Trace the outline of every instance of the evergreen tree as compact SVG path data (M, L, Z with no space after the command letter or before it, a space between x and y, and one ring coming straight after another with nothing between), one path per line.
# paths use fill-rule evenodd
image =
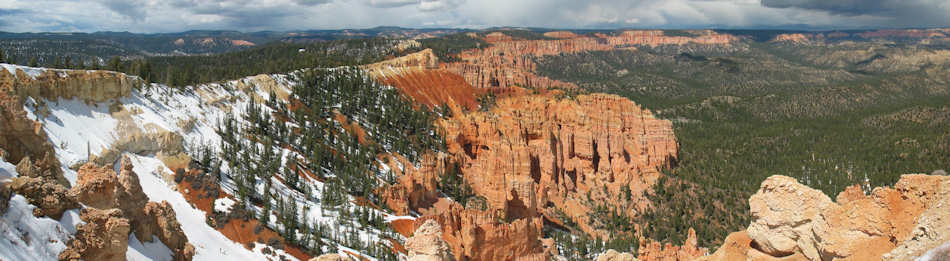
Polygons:
M117 56L113 56L109 61L107 69L113 71L121 71L121 59Z
M37 61L36 57L31 57L31 60L30 58L28 66L33 67L38 67L39 65Z

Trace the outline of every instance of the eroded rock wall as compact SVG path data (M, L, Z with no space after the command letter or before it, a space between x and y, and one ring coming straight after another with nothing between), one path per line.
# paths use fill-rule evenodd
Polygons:
M476 193L486 198L490 210L499 212L509 220L548 214L548 218L555 218L554 212L563 212L589 234L607 237L605 233L593 227L589 212L600 202L631 211L627 206L632 205L646 207L648 203L641 196L642 192L650 188L662 168L671 166L677 156L678 146L669 121L654 118L652 113L619 96L596 94L579 96L574 99L560 99L542 96L521 96L500 100L490 112L468 114L444 122L449 153L460 156L462 172ZM631 191L629 199L620 197L627 190Z
M107 71L72 70L30 69L30 73L18 68L13 72L6 70L0 70L0 91L7 91L23 97L44 98L50 100L77 98L91 102L104 102L129 95L133 89L144 83L138 78L115 72Z

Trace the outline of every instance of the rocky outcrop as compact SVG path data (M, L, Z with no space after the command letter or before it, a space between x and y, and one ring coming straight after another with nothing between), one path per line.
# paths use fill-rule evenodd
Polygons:
M773 176L764 181L759 191L749 199L753 221L745 232L734 233L727 238L722 248L705 260L733 260L740 257L752 259L767 259L771 258L821 260L907 260L921 255L947 241L950 228L945 221L950 217L946 202L950 202L950 177L933 175L903 175L894 188L879 187L867 194L858 186L851 186L839 194L835 202L819 191L807 187L788 177Z
M4 215L9 207L9 202L14 192L9 188L9 183L5 180L0 180L0 216Z
M438 68L439 62L438 58L431 49L425 49L425 50L388 60L363 66L364 69L372 73L376 73L383 72L387 69L394 68L407 68L430 69Z
M74 238L67 244L67 248L59 255L59 260L125 260L129 237L130 227L128 219L124 218L121 210L115 209L103 210L92 208L86 208L81 210L80 215L80 219L86 223L78 225Z
M515 86L525 88L576 88L574 84L550 79L536 75L536 65L533 60L536 57L592 51L601 51L631 48L638 45L656 46L661 45L708 44L727 45L739 39L734 36L706 30L702 31L689 31L690 36L668 36L662 31L625 31L612 35L601 34L580 37L568 32L548 32L545 36L559 39L547 40L515 40L501 32L493 32L482 38L493 46L466 51L458 55L462 62L446 63L441 64L442 68L460 75L471 85L477 88L507 88Z
M67 99L76 98L91 102L104 102L127 96L131 93L132 89L144 84L139 78L111 71L71 70L40 69L25 67L18 67L13 73L8 70L0 70L0 91L9 91L23 97L44 98L48 100Z
M172 251L174 260L191 260L195 253L195 247L189 243L176 217L176 213L170 204L166 200L160 203L154 202L149 202L145 205L144 212L145 219L143 223L147 228L148 226L155 237L156 237ZM151 235L147 235L145 241L151 241Z
M657 242L641 243L638 249L639 256L639 260L646 261L650 261L654 260L661 261L661 260L666 261L678 260L683 261L694 260L707 254L707 249L698 246L696 233L691 227L688 231L688 235L686 240L682 246L675 246L669 243L663 244Z
M801 43L806 43L810 42L810 37L815 37L820 36L820 34L816 35L807 35L799 33L795 33L793 34L780 34L774 37L770 42L778 42Z
M442 226L442 237L449 246L456 260L546 260L551 256L546 252L540 240L543 223L541 217L528 217L507 222L499 215L492 212L462 207L459 203L442 199L431 208L422 210L423 217L415 220L415 227L421 227L428 220L434 220Z
M347 261L352 259L345 257L341 256L338 254L325 254L311 259L308 261Z
M0 150L4 159L12 163L23 163L24 158L42 159L43 173L32 172L28 173L19 172L21 176L46 176L65 186L69 186L60 173L59 162L53 157L54 153L53 147L42 128L41 124L28 118L22 99L0 89ZM0 69L0 75L7 71ZM28 164L34 163L27 159ZM30 170L34 170L31 165Z
M598 256L595 260L598 261L638 261L638 259L632 254L626 252L622 253L616 251L611 249Z
M594 221L589 214L598 203L633 213L631 206L646 207L648 203L641 196L660 175L659 170L664 167L670 167L676 158L678 146L669 121L655 119L650 112L619 96L597 94L579 96L574 99L560 99L542 96L524 96L501 99L490 112L473 113L451 119L443 123L449 153L460 156L461 170L475 192L487 200L489 210L500 213L504 219L512 220L544 214L550 219L558 218L553 213L562 212L583 230L592 235L606 237L606 233L593 228Z
M412 236L406 241L405 248L407 249L408 255L410 261L444 261L453 260L448 246L442 238L443 232L439 223L434 220L430 219L424 222L420 227L416 229Z
M414 210L431 207L437 201L439 196L438 187L441 172L444 168L443 163L446 155L441 155L425 154L420 161L420 167L416 168L413 164L403 157L398 155L387 155L381 160L391 166L405 166L401 169L392 167L393 175L399 178L397 184L385 186L379 189L378 192L385 203L394 211L396 215L408 215L410 210Z
M116 209L121 211L121 217L126 218L132 232L134 232L137 238L145 242L150 242L157 238L174 253L175 260L190 260L194 253L194 247L190 245L177 219L173 208L166 202L149 202L147 197L142 190L137 174L132 171L133 167L129 158L122 159L122 166L119 176L114 172L112 166L98 167L93 163L87 163L79 169L76 185L70 192L81 202L89 207L104 209Z
M21 176L13 179L10 185L10 189L17 193L26 197L29 203L36 206L33 214L38 217L43 216L47 216L58 220L66 210L80 207L75 197L63 186L38 177Z
M29 156L22 158L16 167L16 169L20 176L27 177L34 177L49 181L68 189L71 186L62 174L62 170L60 168L60 163L50 151L37 161L33 161Z

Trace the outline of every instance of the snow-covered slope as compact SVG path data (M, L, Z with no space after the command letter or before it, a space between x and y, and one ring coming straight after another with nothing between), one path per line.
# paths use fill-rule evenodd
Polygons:
M129 96L120 97L114 102L89 102L80 98L49 100L33 97L27 97L24 106L30 118L42 123L69 182L75 185L77 177L75 166L105 156L106 151L122 144L121 149L136 148L135 151L119 151L131 159L144 191L150 201L166 201L170 203L189 241L197 249L193 260L259 260L283 258L298 260L288 252L261 244L249 249L243 244L232 240L207 222L212 213L205 213L186 198L172 179L175 171L162 160L163 152L148 148L137 149L137 143L123 143L129 134L145 135L169 132L181 137L185 154L195 156L205 152L220 153L222 137L217 129L224 118L230 117L242 122L249 103L269 100L274 93L290 93L294 77L287 75L264 75L221 83L215 83L178 89L158 84L153 84L134 89ZM350 197L343 206L326 208L318 201L326 188L323 182L313 179L304 179L301 185L310 195L287 187L279 175L272 176L274 198L293 200L300 209L295 215L305 223L330 228L334 237L320 240L328 245L318 246L319 252L334 251L345 254L357 254L370 261L376 258L353 249L380 244L384 237L399 237L370 226L360 225L348 214L342 219L340 212L355 213L360 207L353 203L355 198ZM0 260L55 260L75 231L75 223L79 221L77 210L70 210L61 221L32 217L29 204L18 194L12 199L10 209L0 221L0 230L7 239L0 243ZM131 234L126 258L130 260L170 260L172 255L169 249L158 240L144 243ZM225 211L235 204L231 196L237 193L229 164L221 165L220 188L226 195L215 201L214 210ZM279 149L281 167L289 160L302 156L289 149ZM0 176L16 176L13 165L0 161ZM41 73L43 69L4 65L5 70L24 70L29 75ZM273 213L267 226L277 230L284 230ZM265 189L264 182L259 181L253 187L259 193ZM261 206L250 206L256 217L262 212ZM382 211L373 209L371 215L390 216ZM269 112L276 110L263 105L262 111ZM298 231L295 238L303 238L305 233ZM343 234L357 235L352 240ZM265 149L263 144L257 143L258 149Z

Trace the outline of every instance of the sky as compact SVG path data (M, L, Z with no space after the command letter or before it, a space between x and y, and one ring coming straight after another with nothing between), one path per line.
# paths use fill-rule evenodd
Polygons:
M318 29L355 29L382 26L395 26L417 28L481 28L501 26L577 29L649 28L771 28L775 27L825 29L931 27L950 27L950 0L449 0L146 0L0 0L0 31L17 32L70 32L125 31L140 33L176 32L194 30L280 31Z

